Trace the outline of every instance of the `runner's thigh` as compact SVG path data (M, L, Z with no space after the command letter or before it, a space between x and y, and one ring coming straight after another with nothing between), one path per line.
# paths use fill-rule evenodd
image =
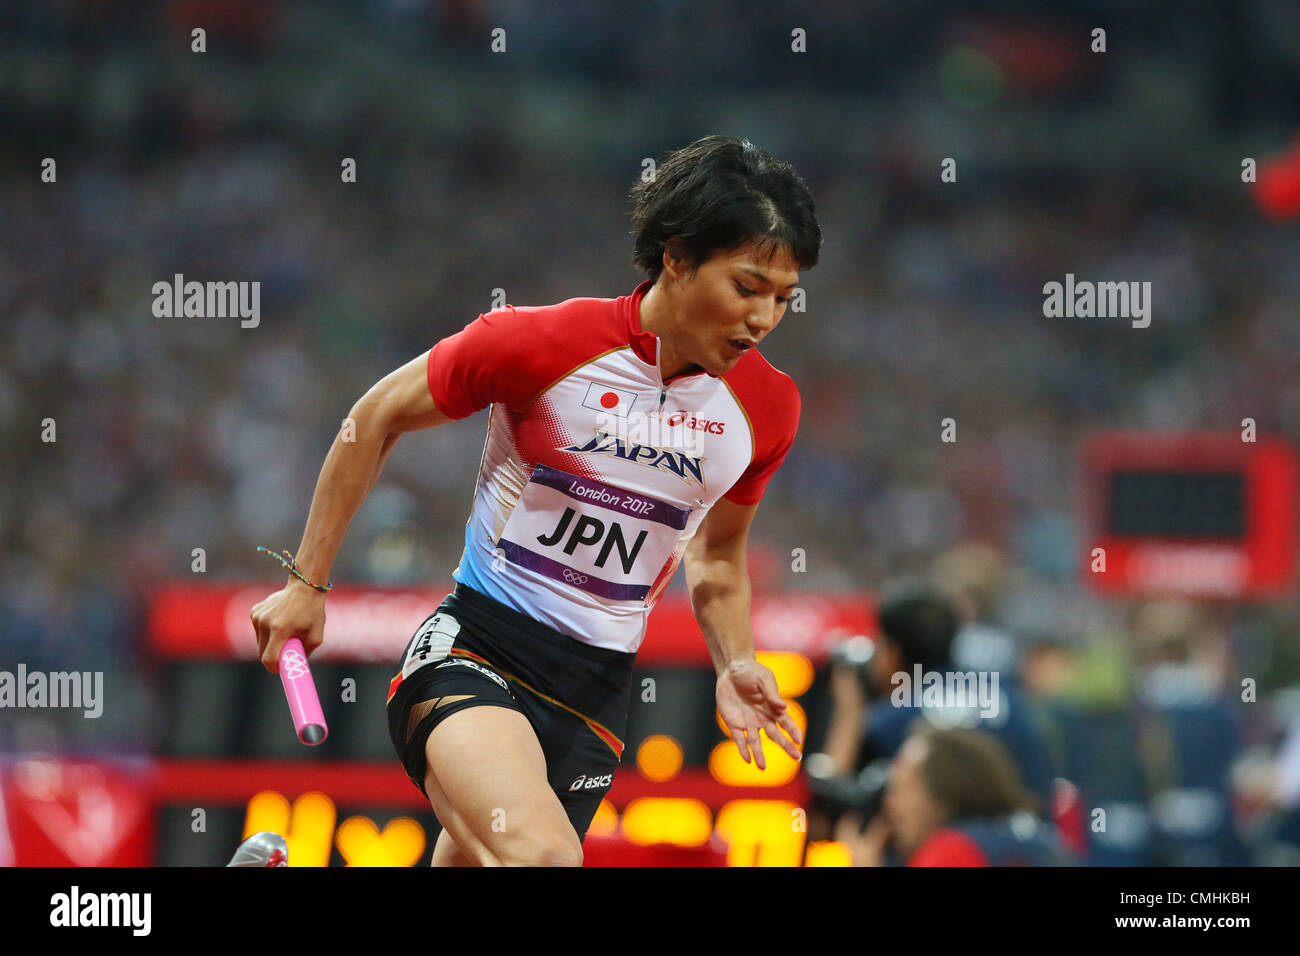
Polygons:
M473 706L453 712L434 727L425 744L426 769L425 788L439 820L465 855L483 865L581 865L581 841L548 780L546 763L537 736L527 718L519 711L497 706Z
M607 744L579 717L521 691L518 695L519 703L537 732L545 759L548 781L580 840L584 839L601 802L609 793L620 759ZM616 731L621 735L624 729L620 725Z

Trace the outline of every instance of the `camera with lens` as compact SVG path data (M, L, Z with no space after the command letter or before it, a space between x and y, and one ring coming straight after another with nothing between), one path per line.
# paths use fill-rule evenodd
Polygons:
M852 813L859 818L864 828L880 812L889 774L890 760L881 759L870 762L856 775L837 775L832 772L829 758L822 754L812 754L805 762L804 769L811 797L810 812L821 815L833 825L843 814Z
M876 694L872 683L871 664L875 651L875 644L865 635L857 635L841 641L832 648L828 656L828 663L832 671L852 671L856 676L864 698L869 700Z

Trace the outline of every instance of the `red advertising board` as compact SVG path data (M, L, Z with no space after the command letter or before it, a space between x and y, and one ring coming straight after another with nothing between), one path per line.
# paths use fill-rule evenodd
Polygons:
M274 584L212 585L171 583L158 589L150 605L148 627L150 647L161 657L171 659L199 657L249 659L256 657L256 644L249 614L252 607L274 590ZM419 625L434 609L451 588L401 589L343 585L330 592L325 641L312 660L395 662ZM783 593L753 597L751 619L756 649L798 652L817 663L843 638L869 632L874 618L870 602L863 594ZM638 665L710 665L710 655L687 598L673 595L663 597L650 616L647 635L638 655Z

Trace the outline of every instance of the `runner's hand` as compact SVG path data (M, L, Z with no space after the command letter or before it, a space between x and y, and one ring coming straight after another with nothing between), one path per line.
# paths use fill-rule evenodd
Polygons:
M253 607L250 616L255 629L261 662L269 672L278 673L279 654L284 643L292 637L300 637L308 656L322 643L325 618L325 593L294 580Z
M774 675L768 667L752 660L734 662L718 678L716 692L718 712L729 729L743 759L748 763L751 751L760 771L766 769L759 731L765 732L769 739L777 743L796 761L801 757L802 734L792 718L786 711L788 706L779 696Z

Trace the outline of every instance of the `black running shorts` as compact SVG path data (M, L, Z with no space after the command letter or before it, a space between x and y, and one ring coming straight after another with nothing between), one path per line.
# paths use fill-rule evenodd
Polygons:
M425 620L407 645L400 671L390 683L387 710L391 740L410 780L424 792L426 738L441 720L464 708L487 705L507 707L525 715L536 733L546 760L548 781L582 840L601 800L608 791L622 754L636 654L593 647L556 631L459 582L431 616Z

